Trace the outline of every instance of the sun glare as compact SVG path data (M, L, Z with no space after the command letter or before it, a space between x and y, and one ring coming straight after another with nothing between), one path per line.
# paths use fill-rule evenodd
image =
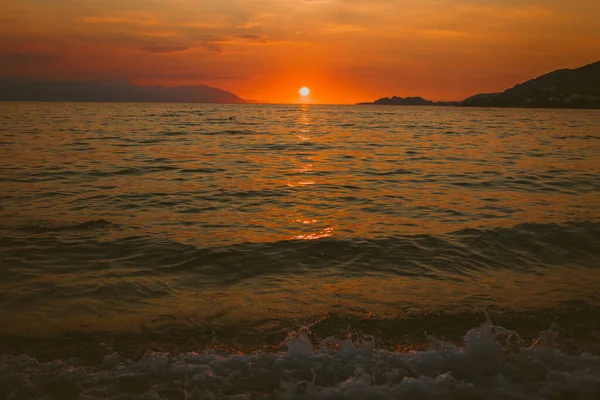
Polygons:
M306 87L302 87L299 91L300 95L304 96L308 96L310 93L310 89Z

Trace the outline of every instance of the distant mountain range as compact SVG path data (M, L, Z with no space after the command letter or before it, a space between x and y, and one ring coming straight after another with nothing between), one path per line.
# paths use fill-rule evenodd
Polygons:
M8 78L0 78L0 101L70 101L93 102L171 102L194 103L225 103L244 104L258 102L243 99L232 93L227 91L203 85L174 87L150 86L138 86L129 82L48 81ZM561 69L517 85L500 93L489 93L477 94L459 102L435 102L419 97L385 97L372 102L356 103L360 105L442 106L493 107L567 108L587 108L600 109L600 61L575 69Z
M434 102L418 97L403 97L382 98L370 103L356 103L360 105L432 105L478 107L518 107L541 108L577 108L600 109L600 61L575 69L562 69L549 73L515 86L501 93L485 93L472 96L460 102Z
M20 79L0 79L0 101L63 101L86 102L171 102L194 103L233 103L238 104L251 103L228 91L202 85L174 87L148 86L138 86L128 82L96 82L74 81L40 81Z
M381 98L373 102L369 102L357 103L357 105L393 105L416 106L422 106L427 105L434 106L450 106L457 105L459 102L435 102L425 99L421 97L407 97L405 98L393 96L394 97L389 97Z

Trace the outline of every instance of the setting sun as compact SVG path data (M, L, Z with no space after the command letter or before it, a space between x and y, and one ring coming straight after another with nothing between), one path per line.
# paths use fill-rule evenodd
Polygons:
M308 96L310 93L310 89L306 87L302 87L299 91L300 95L304 96Z

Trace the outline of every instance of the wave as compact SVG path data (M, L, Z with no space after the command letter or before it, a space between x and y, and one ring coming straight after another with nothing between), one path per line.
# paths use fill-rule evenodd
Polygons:
M117 227L118 225L103 219L99 219L95 220L91 220L80 223L65 225L54 225L48 222L42 222L18 227L17 230L33 233L47 233L69 231L84 231Z
M244 353L209 350L202 352L173 353L148 351L141 359L134 361L114 352L105 356L102 362L86 366L77 358L41 362L26 355L0 355L0 396L13 399L40 398L50 394L56 398L104 398L175 399L303 399L519 399L591 399L600 397L600 357L588 353L570 354L552 346L553 331L542 332L531 345L525 345L518 333L493 324L489 320L480 326L468 331L459 345L430 336L428 349L405 352L378 348L377 338L364 337L358 341L327 339L315 344L309 340L310 326L291 333L281 345L287 350Z
M260 132L256 132L249 130L220 130L222 131L204 132L197 132L198 135L214 136L215 135L255 135L259 133Z
M255 302L290 301L272 307L282 313L314 303L315 313L319 314L335 304L336 312L349 314L417 311L427 307L467 310L480 307L532 309L551 306L567 301L579 301L599 305L597 270L600 266L600 223L524 224L509 228L489 228L465 229L445 235L411 235L377 239L340 239L294 240L207 247L147 236L118 237L128 228L101 220L70 226L41 226L25 232L0 230L0 262L2 269L0 280L6 289L0 297L7 313L16 314L52 304L59 308L66 301L96 304L96 312L130 313L140 304L180 303L183 295L198 293L222 293L245 296ZM227 302L221 309L233 316L237 311ZM262 318L256 308L247 304L247 310ZM309 309L301 313L315 315Z
M347 239L325 238L314 240L291 240L261 243L244 243L215 247L204 247L144 236L130 237L106 241L85 237L63 241L59 236L46 235L63 231L80 231L114 228L118 226L105 220L95 220L73 225L59 226L36 224L20 228L31 234L40 233L47 234L38 239L33 235L25 237L0 237L3 253L8 257L17 257L20 261L19 268L28 265L35 270L41 258L45 261L46 268L51 268L52 262L68 263L70 256L82 270L102 259L105 268L125 267L134 274L157 275L187 273L206 275L207 280L216 284L231 284L262 275L301 274L323 270L348 275L364 275L374 272L438 279L466 277L492 270L507 270L536 273L548 268L571 268L584 267L594 269L600 267L600 223L578 222L558 224L541 224L527 223L508 228L478 228L466 229L439 236L423 234L371 239ZM4 268L9 272L12 266L8 265Z

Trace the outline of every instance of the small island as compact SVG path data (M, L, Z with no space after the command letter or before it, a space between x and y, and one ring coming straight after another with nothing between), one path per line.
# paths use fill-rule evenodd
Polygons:
M509 107L532 108L562 108L585 109L600 109L600 61L575 69L562 69L554 71L517 85L500 93L487 93L477 94L459 102L436 102L417 97L385 97L370 103L356 103L360 105L442 106L479 107Z
M357 105L393 105L416 106L453 106L458 105L459 102L441 102L443 101L436 102L425 99L421 97L407 97L405 98L394 96L390 98L389 97L381 98L373 102L367 102L357 103Z

